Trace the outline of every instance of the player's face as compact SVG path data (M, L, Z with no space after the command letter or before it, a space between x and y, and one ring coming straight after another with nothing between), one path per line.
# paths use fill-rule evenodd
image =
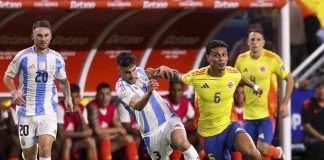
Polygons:
M252 32L249 34L248 41L248 45L252 54L260 54L260 53L264 46L265 42L263 35L257 32Z
M172 98L173 102L173 103L178 104L179 104L180 100L183 95L184 89L182 84L180 83L176 83L172 85L170 89L170 94Z
M228 58L227 49L224 47L216 47L218 48L214 48L211 50L209 55L207 55L207 59L209 63L209 65L213 68L220 70L224 70L227 64Z
M319 87L315 89L315 96L318 100L323 101L324 101L324 86L323 85L319 86Z
M78 106L80 103L81 98L79 93L77 92L73 92L71 93L72 101L72 102L74 106Z
M33 30L32 36L32 40L33 40L36 47L41 50L47 49L50 43L52 36L51 32L49 28L42 27L38 27Z
M107 107L111 100L112 100L111 91L109 88L103 88L99 90L96 97L99 104L99 106L103 107Z
M234 99L235 103L239 104L243 104L245 100L244 89L244 87L237 87L237 89L235 91L234 95Z
M129 67L119 67L120 77L121 75L122 79L131 84L135 84L136 80L137 80L136 65L132 65Z

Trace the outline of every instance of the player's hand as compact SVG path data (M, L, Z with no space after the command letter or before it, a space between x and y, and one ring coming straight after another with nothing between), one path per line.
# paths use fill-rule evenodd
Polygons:
M72 98L70 97L66 97L64 102L66 107L67 107L67 108L66 112L73 113L73 107Z
M159 86L158 82L154 79L150 79L150 80L147 87L147 92L151 94L152 94L153 90L156 90Z
M160 66L157 70L157 74L161 76L162 78L170 80L177 78L177 73L178 71L174 69L172 69L166 66Z
M118 130L121 135L127 135L127 132L124 128L120 127L119 126Z
M22 92L18 91L13 91L11 94L16 105L17 104L19 106L25 106L26 105L26 101L24 99L24 94Z
M262 87L257 85L254 85L253 89L253 93L260 97L262 95L263 91Z
M88 129L82 132L84 138L85 137L90 137L93 133L92 129Z
M288 104L283 102L280 104L280 113L282 118L284 118L288 116Z

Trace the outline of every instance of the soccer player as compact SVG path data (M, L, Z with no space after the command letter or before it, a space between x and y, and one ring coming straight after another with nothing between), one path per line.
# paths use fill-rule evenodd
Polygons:
M250 50L240 55L236 61L235 67L244 75L254 82L260 85L264 89L264 94L260 97L255 96L250 88L245 88L245 92L246 100L244 106L244 127L250 135L257 145L257 147L264 157L263 159L279 158L283 158L283 152L281 148L272 146L271 143L273 137L274 131L269 114L268 110L270 102L269 97L272 75L275 74L287 81L285 94L280 105L280 110L282 117L288 117L288 110L287 105L292 92L294 81L292 76L284 65L280 57L271 51L264 49L265 40L261 31L256 30L249 33L248 42Z
M201 143L210 159L231 159L229 152L235 149L250 159L255 159L260 160L261 158L260 154L250 137L238 122L231 122L231 113L233 102L233 95L237 85L241 82L252 88L257 95L262 94L262 89L258 86L254 84L245 77L236 69L226 65L228 60L227 48L227 44L220 40L213 40L208 43L206 50L206 56L209 63L207 67L192 70L185 74L180 76L180 78L184 83L192 85L195 91L195 125L199 134L201 137Z
M180 119L160 95L155 91L158 87L158 82L154 79L159 78L163 78L170 79L175 77L175 71L167 67L163 66L156 69L151 68L145 69L136 66L134 55L129 52L122 52L117 57L117 63L120 77L116 85L116 89L117 95L120 101L139 125L141 134L144 140L150 155L153 160L168 159L169 155L171 152L170 144L172 144L178 149L182 151L186 160L194 160L199 159L198 155L195 149L188 141L186 137L186 133L183 125Z
M52 144L56 137L57 127L57 117L56 113L58 100L57 95L57 90L54 81L55 79L59 79L60 86L65 97L65 103L69 112L73 111L69 82L66 75L64 61L61 55L57 52L48 48L52 37L50 22L44 20L35 22L32 27L32 38L34 45L17 53L15 57L10 63L3 79L4 84L10 92L17 107L17 111L19 124L18 128L21 145L24 157L27 160L36 160L37 147L36 143L38 143L39 159L42 160L50 160ZM13 80L17 73L19 76L19 86L17 90Z
M112 98L110 85L106 83L100 83L97 87L96 99L92 101L87 105L87 109L89 114L89 119L90 125L94 131L96 138L96 140L100 150L100 156L101 160L111 160L112 158L111 154L122 147L126 146L126 160L138 160L137 148L136 143L132 137L132 136L128 135L118 118L118 113L115 105Z
M79 86L75 84L71 84L70 87L71 92L72 100L74 107L73 114L65 114L66 107L63 102L59 103L58 110L58 133L65 137L63 143L62 160L70 160L71 155L70 153L72 150L73 157L77 159L77 153L79 150L86 149L87 153L87 160L97 160L97 154L96 143L92 135L93 131L89 128L88 123L88 116L86 108L82 105L80 103L81 98L80 94L80 90Z

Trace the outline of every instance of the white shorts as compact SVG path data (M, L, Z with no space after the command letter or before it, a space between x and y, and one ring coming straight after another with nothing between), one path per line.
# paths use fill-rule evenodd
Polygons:
M173 117L167 122L159 128L159 130L152 134L144 137L143 138L145 142L149 152L152 159L153 160L160 160L158 159L164 160L168 160L169 158L170 153L172 152L172 148L170 147L171 141L171 134L174 130L178 129L182 129L186 137L186 134L184 126L181 121L178 117Z
M50 135L54 137L54 139L56 138L57 128L57 116L55 115L41 115L37 116L20 116L18 120L18 133L20 141L21 147L22 149L26 149L31 147L35 145L37 142L37 136L42 135Z

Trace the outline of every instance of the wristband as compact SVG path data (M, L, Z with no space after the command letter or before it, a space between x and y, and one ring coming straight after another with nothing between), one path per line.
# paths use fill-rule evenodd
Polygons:
M254 91L257 91L260 87L258 85L254 85L253 88Z

